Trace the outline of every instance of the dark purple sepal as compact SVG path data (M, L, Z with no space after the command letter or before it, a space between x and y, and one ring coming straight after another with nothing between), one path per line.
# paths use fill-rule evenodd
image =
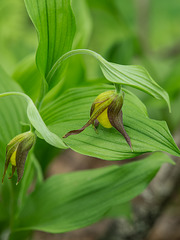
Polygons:
M27 157L28 153L34 144L35 140L35 136L31 136L29 137L28 137L21 142L19 143L16 155L16 163L18 179L16 184L18 184L21 179L23 176L25 164Z
M118 130L123 136L133 152L131 141L130 138L124 128L123 121L123 115L122 111L123 101L123 96L117 96L117 98L113 100L111 104L109 105L108 110L108 117L110 122L112 126Z
M89 121L81 128L77 130L73 130L67 133L62 137L65 138L66 138L71 135L75 135L80 133L86 129L86 128L92 124L92 125L96 127L95 128L97 127L99 123L97 119L100 114L107 109L107 107L111 104L112 100L109 98L106 99L106 100L99 102L97 102L93 103L91 107L90 114L91 117ZM96 110L97 111L94 111L95 107L95 104L98 103L99 103L99 105Z
M97 129L99 125L99 122L96 118L92 124L96 132L97 132ZM93 103L90 110L90 118L93 113L95 108L95 103Z

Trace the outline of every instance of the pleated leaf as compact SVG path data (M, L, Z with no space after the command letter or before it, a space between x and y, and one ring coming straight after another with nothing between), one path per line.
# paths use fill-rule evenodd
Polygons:
M58 58L65 53L71 49L75 30L75 23L70 4L70 0L25 0L26 7L30 17L37 30L39 38L39 44L37 52L36 60L38 68L43 76L46 77L49 71Z
M20 98L16 96L14 96L10 97L0 98L0 151L0 179L2 178L2 174L4 169L5 157L5 152L6 146L10 140L22 131L22 127L21 122L27 123L26 106L23 99ZM12 80L0 66L0 94L6 92L12 91L16 91L21 92L22 90L17 83Z
M31 99L26 95L26 99L28 103L27 109L27 113L29 120L34 127L37 131L47 143L58 148L67 148L67 147L63 142L59 136L49 130L41 117L39 113L39 112Z
M23 100L18 97L14 96L12 97L0 98L0 221L7 221L10 216L10 206L11 202L9 185L7 185L6 176L5 179L4 184L1 184L1 181L4 169L5 162L6 156L6 146L13 137L22 132L22 127L21 122L25 123L28 121L26 113L26 105ZM22 90L17 83L12 80L0 66L0 94L7 91L22 91ZM3 228L3 223L2 226Z
M58 148L67 148L67 147L63 142L59 136L49 130L48 128L41 117L41 116L35 105L32 100L29 96L21 92L4 92L0 94L0 100L4 97L13 98L21 98L21 100L22 104L19 104L19 108L23 107L25 102L28 103L24 106L26 106L26 114L29 120L29 121L39 134L37 135L40 136L49 144ZM20 120L18 122L16 118L12 118L14 119L14 124L19 124L21 120L22 122L23 120L23 118ZM12 125L9 129L13 128L13 123ZM17 110L13 109L13 113L14 112Z
M107 61L100 55L93 51L86 49L76 49L78 50L73 50L67 53L60 58L58 60L54 65L49 74L48 77L47 81L52 85L53 85L53 77L66 59L74 55L80 54L84 54L89 55L95 58L96 58L99 63L105 78L111 82L130 86L136 88L149 94L158 99L162 99L165 100L168 106L170 111L171 111L171 109L169 97L168 93L155 82L151 77L145 68L141 66L131 65L123 65L112 63Z
M127 202L142 192L150 182L164 162L173 162L167 156L161 153L157 153L143 160L120 166L111 166L94 170L89 170L53 176L46 181L36 190L28 198L21 210L15 222L14 230L29 230L31 229L57 233L69 231L87 226L98 221L106 215L111 210L113 206L123 204Z
M147 115L147 111L144 105L135 95L124 89L125 93L125 98L123 108L123 120L125 129L131 140L133 151L133 153L124 138L117 130L113 128L109 129L99 126L97 134L91 126L87 128L80 134L69 137L63 140L68 146L79 153L107 160L119 160L136 156L145 152L164 151L177 156L180 156L180 151L176 145L170 133L166 122L150 119ZM59 136L63 136L69 131L81 128L89 119L89 114L91 106L97 96L101 93L112 88L111 85L107 87L95 87L72 89L60 97L42 110L41 115L48 127Z
M105 77L110 81L116 83L121 83L121 84L130 86L141 90L149 94L158 99L164 99L168 105L169 109L170 110L171 110L169 97L167 92L162 88L153 80L149 74L146 69L141 66L130 65L130 66L121 65L113 63L110 63L106 61L102 61L101 66L101 68Z

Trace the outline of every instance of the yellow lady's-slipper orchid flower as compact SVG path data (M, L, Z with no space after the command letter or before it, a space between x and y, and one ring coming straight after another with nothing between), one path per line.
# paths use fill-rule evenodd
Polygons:
M117 129L123 136L132 150L132 148L131 141L129 137L124 128L123 121L123 116L122 109L124 97L124 94L121 90L121 93L117 93L116 91L112 90L101 93L100 96L99 94L93 103L91 107L90 114L90 120L81 128L77 130L73 130L64 135L63 138L67 138L68 136L78 134L80 133L91 124L96 128L98 127L99 123L105 128L109 128L113 127Z
M17 174L18 176L17 185L23 176L25 163L29 150L31 149L35 142L36 137L35 134L30 131L18 135L11 140L7 146L6 151L6 159L4 172L2 180L3 183L4 179L8 167L11 162L12 168L12 174L10 178L9 176L9 180L13 176L16 169L17 169Z

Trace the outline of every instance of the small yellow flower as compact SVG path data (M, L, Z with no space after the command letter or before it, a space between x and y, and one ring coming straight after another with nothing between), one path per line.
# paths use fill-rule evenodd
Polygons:
M90 114L90 120L81 128L77 130L73 130L64 135L63 138L67 138L68 136L78 134L80 133L91 124L96 128L98 127L99 123L104 127L107 128L111 128L113 127L117 129L123 136L132 150L132 148L131 141L129 137L124 128L123 121L123 116L122 109L124 97L124 94L121 90L121 93L117 93L116 91L112 90L104 92L97 96L91 107Z
M18 135L11 140L7 146L6 151L6 159L4 172L2 180L3 183L4 179L9 163L11 163L12 167L12 174L10 178L9 176L9 180L13 175L16 169L17 169L17 174L18 176L17 185L23 176L25 163L29 150L31 149L35 142L35 138L36 138L35 134L30 131Z

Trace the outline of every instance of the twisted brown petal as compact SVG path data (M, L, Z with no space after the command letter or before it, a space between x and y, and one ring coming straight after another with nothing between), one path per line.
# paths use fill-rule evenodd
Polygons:
M113 100L113 101L108 108L108 117L110 122L112 126L118 130L123 136L133 152L131 141L130 138L124 128L123 121L123 115L122 111L123 99L120 99L120 97L118 96L119 99L117 101L117 99Z
M90 113L91 117L89 121L81 128L77 130L73 130L64 135L63 138L66 138L71 135L75 135L80 133L86 129L86 128L92 124L94 124L95 127L100 122L96 121L99 115L111 104L112 100L111 98L107 98L107 99L101 102L96 102L99 103L101 103L95 108L98 108L94 112L95 106L96 103L93 103L91 109Z
M34 141L31 136L25 139L20 143L19 144L17 151L16 159L16 163L18 179L16 184L18 184L22 177L24 172L25 163L27 158L28 153L34 144L35 139Z

